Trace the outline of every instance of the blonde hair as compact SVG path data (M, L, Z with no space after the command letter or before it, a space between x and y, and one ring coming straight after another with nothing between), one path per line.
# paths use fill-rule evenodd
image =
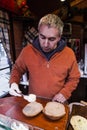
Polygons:
M64 25L62 21L57 15L53 14L48 14L46 15L40 19L39 23L38 24L38 31L41 25L47 25L49 27L54 27L58 29L59 30L59 34L62 35L63 31L63 29Z

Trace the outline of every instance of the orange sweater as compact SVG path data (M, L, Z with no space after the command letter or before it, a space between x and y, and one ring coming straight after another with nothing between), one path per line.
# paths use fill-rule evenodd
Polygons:
M72 50L68 47L66 47L61 51L54 54L49 61L36 49L30 44L31 45L26 46L22 51L20 55L16 61L13 68L11 75L10 82L11 83L15 82L19 84L20 80L21 77L23 73L25 73L26 69L29 73L29 93L31 93L35 94L39 96L45 96L43 97L53 98L54 95L60 92L61 93L68 99L71 95L72 91L75 90L79 81L80 74L78 68L77 62L74 54Z

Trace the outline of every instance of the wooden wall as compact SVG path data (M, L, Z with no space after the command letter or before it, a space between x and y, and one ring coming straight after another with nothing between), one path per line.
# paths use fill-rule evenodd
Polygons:
M19 54L22 49L22 45L23 35L23 23L22 22L14 21L13 23L13 27L14 33L13 31L14 37L15 50L16 58L17 58Z

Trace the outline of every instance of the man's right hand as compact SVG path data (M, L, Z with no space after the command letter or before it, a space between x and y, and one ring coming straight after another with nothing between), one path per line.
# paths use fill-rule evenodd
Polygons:
M21 97L22 96L22 92L21 92L17 83L12 83L10 89L9 90L9 94L15 96L20 96Z

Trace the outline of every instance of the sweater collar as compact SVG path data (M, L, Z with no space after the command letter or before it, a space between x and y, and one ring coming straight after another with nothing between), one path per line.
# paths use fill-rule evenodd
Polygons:
M47 59L50 60L51 56L55 54L56 52L60 52L61 51L65 48L66 44L66 40L63 36L61 39L58 43L57 49L56 47L53 51L49 52L43 52L42 47L41 49L38 37L36 37L33 42L32 45L43 54L44 54Z

